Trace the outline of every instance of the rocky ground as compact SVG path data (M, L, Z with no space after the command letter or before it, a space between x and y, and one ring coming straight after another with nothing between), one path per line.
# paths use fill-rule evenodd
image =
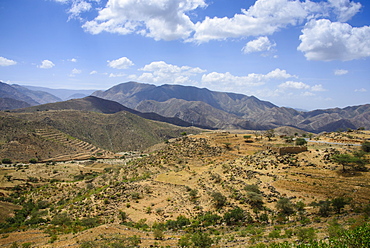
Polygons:
M346 146L326 143L308 143L308 151L297 154L280 155L264 147L278 145L286 145L284 137L277 134L269 141L262 133L208 132L197 135L184 136L164 143L147 153L124 153L120 159L93 160L21 165L3 165L0 172L2 202L0 207L7 209L0 220L6 223L13 214L12 209L26 208L31 199L35 206L19 224L3 225L0 238L0 246L7 247L24 244L36 247L63 247L70 246L93 247L99 245L112 245L116 243L144 247L163 246L178 247L179 241L196 235L194 230L203 230L212 241L214 247L244 247L252 244L300 240L299 230L314 230L312 236L316 239L325 239L330 236L330 228L336 225L345 228L364 223L364 211L370 200L370 171L342 173L341 166L332 161L331 157L335 154L358 150L358 146L347 145L363 142L370 137L367 131L324 134L313 138L328 142L346 142ZM334 199L346 199L346 205L337 213L330 205L327 214L322 214L323 204ZM227 215L236 209L242 209L244 216L241 221L230 224ZM282 198L287 200L293 211L284 212L278 205ZM210 225L201 220L207 213L219 220ZM188 241L194 246L196 241ZM180 225L180 219L186 224Z

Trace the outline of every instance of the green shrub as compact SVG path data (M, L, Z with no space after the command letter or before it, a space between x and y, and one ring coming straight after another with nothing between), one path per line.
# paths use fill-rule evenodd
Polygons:
M29 161L29 163L35 164L36 162L37 164L37 159L35 158L31 158Z
M7 158L3 158L5 159L2 159L1 163L2 161L2 164L12 164L12 163L11 159Z

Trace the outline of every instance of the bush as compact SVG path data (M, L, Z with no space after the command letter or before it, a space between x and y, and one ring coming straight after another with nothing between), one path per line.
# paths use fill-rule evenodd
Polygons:
M226 197L224 196L219 192L213 192L211 195L211 196L216 208L219 209L223 207L226 203Z
M199 247L204 248L211 247L213 242L212 238L209 235L209 234L202 232L198 232L194 234L193 234L191 238L192 243L193 241L194 247Z
M1 162L4 164L12 164L12 163L11 159L7 158L4 158L4 160L3 158Z
M310 228L301 228L297 230L297 234L296 234L299 240L304 241L314 241L312 240L316 239L316 235L315 231L312 227Z
M32 157L29 161L29 163L33 164L37 163L37 159L33 158Z
M240 225L247 221L250 222L251 222L251 218L248 212L246 212L242 209L238 207L237 207L225 213L223 218L226 224L229 225Z
M307 144L307 141L303 138L297 138L295 142L296 145L298 146L302 146Z
M361 148L364 152L369 153L370 151L370 142L364 142L361 146Z
M67 226L71 224L72 222L70 218L66 212L65 212L55 215L51 222L52 224L57 225L65 225Z
M284 215L288 215L288 216L293 214L294 212L294 204L290 202L291 201L287 198L281 198L277 201L276 206L277 210L278 209L280 213Z

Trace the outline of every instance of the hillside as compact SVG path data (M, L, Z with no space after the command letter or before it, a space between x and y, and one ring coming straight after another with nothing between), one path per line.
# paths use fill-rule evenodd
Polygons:
M349 169L344 173L341 165L332 160L333 155L358 151L359 147L354 146L309 142L306 151L282 155L266 147L286 147L285 138L275 137L270 141L260 133L255 137L253 133L208 132L200 134L172 139L150 154L143 154L138 158L128 157L117 159L48 164L41 163L18 166L9 165L0 168L1 201L0 208L8 209L3 213L13 217L0 220L1 239L0 246L29 245L39 247L167 247L296 247L323 247L341 247L345 244L349 247L355 243L367 248L370 243L368 221L369 216L370 178L368 161L361 170ZM314 137L315 141L359 144L370 138L368 130L354 132L330 133ZM22 210L11 215L14 208ZM320 246L314 245L317 240L322 242ZM286 128L280 131L296 131ZM289 242L280 246L275 244Z
M28 113L0 113L3 118L0 123L2 125L0 139L2 142L0 157L10 158L14 160L26 161L37 156L41 160L50 160L60 154L61 155L71 153L76 154L80 152L74 145L63 141L69 141L69 139L77 139L83 142L86 142L98 148L114 152L118 152L138 150L143 150L155 144L174 137L178 137L183 132L192 132L196 133L200 131L194 128L184 128L160 122L145 119L125 111L122 111L115 114L104 114L93 112L70 110L51 110L47 111L39 111ZM39 134L50 129L55 131L46 131L52 135L61 132L64 136L56 135L55 144L50 144L48 138ZM30 146L35 146L35 148L25 149ZM89 155L92 155L99 152L93 152ZM95 148L90 149L92 152Z
M93 96L89 96L84 98L78 99L74 99L66 101L46 104L25 108L15 110L11 111L20 113L55 110L73 110L88 111L107 114L113 114L121 111L125 111L141 117L146 119L169 123L179 126L188 127L192 126L192 124L181 119L176 117L165 117L158 114L152 112L144 113L128 108L116 102L100 98ZM198 125L195 122L194 126L197 126L201 128L209 128L211 127Z
M153 112L168 117L178 117L188 122L192 122L198 125L207 126L214 128L263 129L275 128L281 126L293 126L310 132L335 131L339 129L355 129L361 127L370 128L370 104L355 106L339 109L316 110L307 112L301 112L291 108L279 107L271 103L257 99L256 97L239 94L219 92L212 91L189 86L173 85L166 85L158 86L133 82L128 82L117 85L105 91L96 91L92 95L102 98L116 101L124 105L142 112Z
M32 106L29 103L22 101L11 98L9 98L3 97L5 98L0 98L0 110L10 110L20 108L24 108Z

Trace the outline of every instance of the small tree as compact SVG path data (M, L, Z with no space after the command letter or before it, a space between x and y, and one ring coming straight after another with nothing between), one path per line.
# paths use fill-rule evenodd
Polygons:
M362 142L361 148L364 152L369 153L370 151L370 142L364 142L363 144Z
M211 195L211 196L216 208L219 209L223 207L226 203L226 197L224 196L219 192L213 192Z
M271 138L275 136L274 131L274 129L269 129L271 130L267 130L265 133L266 138L267 137L270 142L271 140Z
M294 204L290 202L291 201L287 198L281 198L277 201L276 206L277 210L278 209L280 213L284 215L288 215L288 216L293 214L294 212Z
M307 141L303 138L297 138L295 142L296 145L299 146L303 146L307 144Z
M332 205L335 211L339 214L344 207L349 204L349 200L342 197L337 197L339 198L334 198L331 202Z

